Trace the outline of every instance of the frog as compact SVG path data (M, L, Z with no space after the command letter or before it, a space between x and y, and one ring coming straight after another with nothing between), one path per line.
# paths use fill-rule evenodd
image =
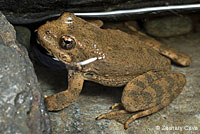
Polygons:
M137 33L132 35L120 30L112 29L103 29L98 25L96 25L81 18L74 15L73 13L65 12L58 19L54 20L48 21L37 29L38 43L47 50L49 54L65 64L68 71L68 89L44 98L48 111L59 111L69 106L79 98L83 85L84 81L90 81L98 83L105 86L118 87L122 87L124 88L122 93L121 102L111 106L113 109L119 105L123 106L123 109L106 113L103 113L96 118L98 120L107 118L112 115L116 115L116 116L128 113L136 113L129 118L124 124L124 128L127 129L132 122L137 119L157 112L170 104L182 91L186 83L185 75L181 73L171 73L171 60L183 66L189 66L191 63L191 59L187 55L164 46L156 40L150 40L143 34Z

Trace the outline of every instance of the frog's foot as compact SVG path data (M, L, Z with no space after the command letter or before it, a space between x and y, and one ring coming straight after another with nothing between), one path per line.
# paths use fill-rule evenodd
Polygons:
M137 114L132 115L129 117L128 118L124 123L124 129L128 129L129 124L131 123L138 118L149 115L156 112L163 107L161 106L163 105L158 105L156 106L151 108L143 111L141 112L135 113ZM113 116L119 116L127 114L126 115L130 114L131 113L125 110L120 110L118 111L114 111L102 114L96 118L97 120L104 119L109 119Z
M127 114L129 112L125 110L117 110L119 111L114 111L102 114L97 117L96 120L105 119L111 119L108 117L113 116L119 115L123 114Z
M69 71L69 76L68 89L65 91L60 92L51 96L45 97L45 104L47 107L49 112L50 111L58 111L64 109L64 108L69 106L72 103L77 100L82 89L83 84L84 80L79 73L73 72L74 71Z

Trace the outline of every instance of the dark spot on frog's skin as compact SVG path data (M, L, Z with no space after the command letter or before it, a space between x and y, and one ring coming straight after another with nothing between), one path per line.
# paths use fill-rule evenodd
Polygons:
M78 94L79 96L79 88L74 88L74 90L70 90L70 92L75 98Z
M173 101L176 97L179 93L180 95L181 90L179 88L182 86L180 85L175 85L179 83L180 82L175 83L174 78L170 76L169 76L165 78L167 79L166 80L169 84L169 86L167 90L168 92L169 95L170 93L170 101ZM176 75L177 77L179 76L177 75ZM174 88L177 87L176 89Z
M138 80L134 82L134 86L135 85L144 89L145 87L146 89L146 85L142 82Z
M165 73L167 72L156 72L155 75L157 78L158 79L168 74Z
M64 105L66 103L62 100L65 100L65 96L64 94L57 94L56 97L56 104L59 104ZM63 97L64 99L62 99Z
M168 83L169 85L167 91L169 94L172 94L172 90L174 86L174 79L170 76L166 77L165 79Z
M151 104L152 104L153 97L152 97L150 93L141 91L140 92L136 91L131 91L128 93L128 97L132 99L134 104L132 105L134 105L138 108L141 109L138 107L144 108L144 106L147 107ZM140 102L142 101L138 98L141 97L142 97L144 101L142 104ZM135 105L140 104L137 106Z
M139 102L138 100L139 100L138 96L140 96L139 92L135 91L130 91L127 93L127 97L133 99L135 103L136 102ZM136 104L137 104L138 103L136 103Z
M156 104L161 104L161 100L163 96L163 91L162 87L157 84L153 84L152 83L151 88L155 90L156 94Z
M146 80L147 78L148 83L152 83L155 79L153 79L152 75L147 73L145 75Z
M148 106L151 104L152 104L153 97L152 97L150 93L146 92L142 92L142 96L145 102L145 105Z

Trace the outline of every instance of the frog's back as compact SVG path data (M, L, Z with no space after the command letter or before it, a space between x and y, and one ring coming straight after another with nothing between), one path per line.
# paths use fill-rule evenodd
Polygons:
M106 84L109 85L107 86L118 83L114 80L124 81L124 84L130 80L131 79L137 76L149 71L162 71L160 70L166 71L170 70L170 61L166 58L160 55L159 53L145 45L142 41L136 40L138 37L133 38L135 37L118 30L106 30L106 32L104 32L103 36L99 37L98 38L98 39L103 40L104 44L100 47L105 55L105 59L101 60L99 60L92 65L95 70L94 71L101 77L106 77L107 80L111 80L115 81L115 83L111 83L113 82ZM103 84L99 80L98 84L99 83Z

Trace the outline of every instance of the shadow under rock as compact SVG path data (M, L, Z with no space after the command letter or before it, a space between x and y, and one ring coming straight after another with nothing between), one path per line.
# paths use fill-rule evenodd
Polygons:
M68 72L66 71L56 71L43 66L36 63L37 64L34 64L35 71L37 75L38 79L39 82L42 90L46 95L50 95L66 90L68 85L68 79L67 81ZM124 87L112 87L104 86L100 84L89 81L84 81L83 90L82 88L81 96L98 96L103 98L105 98L103 97L112 99L115 103L120 102L122 93Z

